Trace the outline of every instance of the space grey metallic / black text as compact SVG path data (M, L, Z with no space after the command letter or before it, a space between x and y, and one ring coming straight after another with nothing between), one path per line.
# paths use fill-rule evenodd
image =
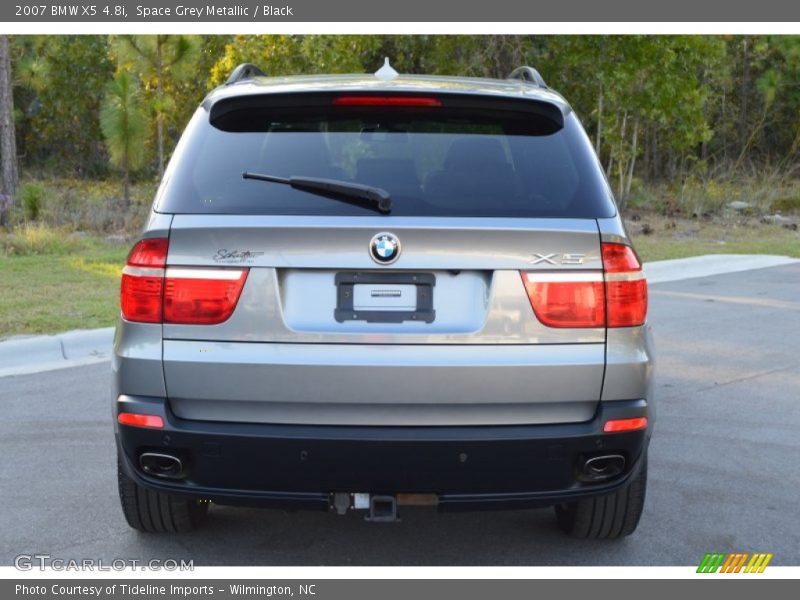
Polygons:
M370 522L395 521L406 505L443 510L553 507L561 529L578 537L617 538L635 531L645 498L647 450L655 418L652 390L653 354L647 320L647 283L592 147L571 107L531 67L519 67L506 80L398 75L388 63L374 75L265 78L255 65L243 64L198 107L173 154L140 239L131 250L121 281L121 312L114 343L112 400L119 461L119 494L129 525L146 532L182 532L202 524L215 504L362 512Z

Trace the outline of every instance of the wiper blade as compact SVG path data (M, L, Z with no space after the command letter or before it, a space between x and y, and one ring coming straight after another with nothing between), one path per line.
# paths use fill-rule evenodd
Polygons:
M381 188L350 182L331 179L293 176L288 178L244 171L242 178L278 183L291 186L293 188L322 196L339 200L355 205L374 209L383 214L389 214L392 209L392 201L389 192Z

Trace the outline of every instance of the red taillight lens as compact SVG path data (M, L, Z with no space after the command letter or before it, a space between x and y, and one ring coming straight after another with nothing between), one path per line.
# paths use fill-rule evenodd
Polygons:
M161 416L156 415L152 415L132 413L120 413L118 416L118 423L131 426L148 428L163 429L164 427L164 422Z
M641 270L641 264L636 254L632 248L623 244L611 243L602 243L602 256L605 273L637 272Z
M541 281L547 278L542 274L522 272L522 276L531 305L539 321L550 327L571 328L602 327L605 323L605 307L603 283L601 280L593 281Z
M235 309L247 276L247 270L167 269L164 293L164 321L168 323L197 324L209 325L223 322L229 318Z
M147 276L135 275L123 272L121 287L121 309L123 317L127 320L137 322L160 323L162 318L162 302L163 280L162 276Z
M123 272L121 284L120 300L122 315L126 320L138 322L158 323L162 320L163 267L166 263L168 251L168 238L149 238L141 240L134 246L129 254L127 264Z
M430 97L404 96L340 96L333 99L333 106L383 106L406 107L441 107L441 101L437 98Z
M606 294L608 327L626 327L639 326L645 323L648 301L646 280L642 271L640 261L631 247L622 244L602 243L602 255L606 281Z
M129 254L127 262L129 266L143 267L162 268L166 265L168 250L168 238L150 238L139 241L133 248Z
M610 420L604 424L603 432L611 433L641 430L647 427L648 421L646 417L640 417L636 418Z
M632 281L608 281L607 286L608 320L608 327L629 327L642 325L645 321L647 309L647 287L645 278Z
M153 323L198 324L206 325L221 323L229 318L236 306L249 270L239 269L165 268L169 246L167 238L142 239L132 249L122 276L120 301L122 315L127 321Z
M603 243L601 248L604 271L603 275L596 271L562 271L558 272L534 271L521 273L531 305L539 321L550 327L573 328L618 327L629 327L642 325L645 321L647 309L647 286L640 262L632 248L623 244Z

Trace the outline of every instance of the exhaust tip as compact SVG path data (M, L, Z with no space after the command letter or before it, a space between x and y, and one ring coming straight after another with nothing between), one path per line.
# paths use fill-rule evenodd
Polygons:
M160 453L145 452L140 455L139 462L142 469L145 473L158 477L172 479L180 479L185 477L184 469L182 461L178 458L172 455Z
M592 481L597 481L606 480L620 475L623 471L626 464L626 460L624 456L620 454L609 454L591 457L583 463L582 472L585 477Z

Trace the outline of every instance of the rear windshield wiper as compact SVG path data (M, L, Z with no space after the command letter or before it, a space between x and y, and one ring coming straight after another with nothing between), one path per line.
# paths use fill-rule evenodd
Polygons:
M389 192L381 188L345 181L330 179L292 176L288 178L244 171L242 178L284 184L296 189L360 206L374 209L383 214L389 214L392 209L392 201Z

